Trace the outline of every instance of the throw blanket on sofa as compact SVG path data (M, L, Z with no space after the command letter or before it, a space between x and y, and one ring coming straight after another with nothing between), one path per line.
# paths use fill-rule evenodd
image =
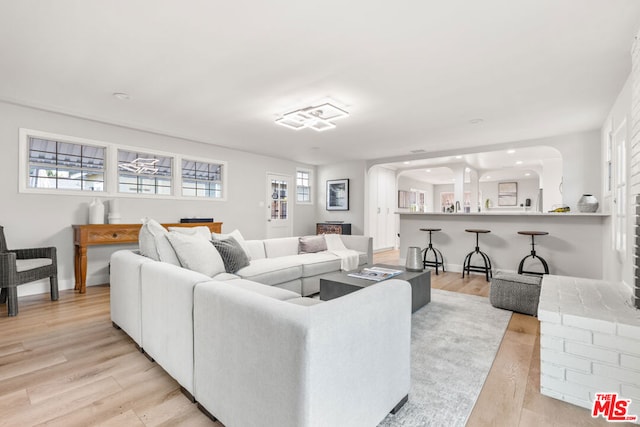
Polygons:
M339 235L335 234L326 234L325 239L327 247L327 251L341 258L341 269L344 271L353 270L357 269L359 261L359 256L357 251L346 248L343 243Z

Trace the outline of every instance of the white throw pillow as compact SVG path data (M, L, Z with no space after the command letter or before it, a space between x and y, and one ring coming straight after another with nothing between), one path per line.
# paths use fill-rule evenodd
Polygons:
M167 237L173 248L179 260L182 267L204 274L211 277L226 271L222 258L216 249L210 241L203 239L199 236L192 236L172 231L168 233Z
M347 249L342 241L340 235L336 234L324 234L326 245L328 251L334 251L345 250Z
M251 260L251 254L247 244L246 243L244 238L238 229L234 229L231 233L224 234L216 233L211 233L212 238L218 240L224 240L229 237L233 237L238 243L242 248L246 255L249 260Z
M193 236L198 236L203 238L208 241L212 240L211 239L211 232L208 226L197 226L195 227L169 227L170 232L174 231L180 233Z
M139 248L141 255L146 256L156 261L166 262L177 266L181 265L170 243L167 238L168 231L159 223L152 219L146 217L142 219L143 225L140 230L139 235Z
M141 220L143 224L139 232L139 248L141 255L148 257L159 262L160 258L158 252L156 241L157 238L167 233L167 231L155 220L146 217Z
M169 233L168 232L162 235L161 235L156 238L156 244L159 260L177 266L182 266L172 246L167 237Z

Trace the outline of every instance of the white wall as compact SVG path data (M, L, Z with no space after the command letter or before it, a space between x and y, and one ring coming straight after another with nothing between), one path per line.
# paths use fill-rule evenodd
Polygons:
M484 203L487 198L491 200L492 209L501 211L507 211L512 210L517 211L521 211L520 204L524 205L527 198L531 199L531 210L534 211L535 209L536 198L539 190L539 180L536 178L532 179L524 179L512 181L517 183L517 206L507 207L498 207L498 182L480 182L480 189L483 199L481 203L481 206L484 211Z
M315 203L315 217L318 223L329 220L337 220L352 224L352 234L356 235L360 235L364 234L365 224L365 199L369 197L365 197L366 165L365 161L352 161L331 165L318 166L317 170L317 187ZM326 180L345 179L349 179L349 211L330 211L326 210Z
M602 174L601 155L600 134L599 130L592 131L556 137L548 138L548 145L555 147L561 152L563 164L563 203L569 206L572 212L578 212L577 203L583 194L591 194L601 201L601 180Z
M123 222L138 223L141 217L150 216L162 222L177 222L182 217L196 216L211 217L223 223L223 231L231 231L237 227L247 239L264 238L266 230L266 208L258 205L266 200L266 172L275 172L295 176L297 166L315 170L313 166L165 136L119 127L35 109L0 103L0 143L3 147L0 162L0 198L2 205L0 212L0 225L4 226L8 244L12 248L47 246L57 246L58 252L59 284L61 289L73 289L73 246L71 224L87 224L90 197L30 194L18 194L18 131L20 127L167 152L175 152L196 157L228 161L228 197L226 202L215 201L121 198L120 207ZM89 248L87 283L91 285L108 281L107 267L110 254L123 246L112 245ZM297 205L293 206L294 224L293 235L315 234L316 205ZM46 281L41 281L34 285L19 286L19 295L47 292ZM356 206L364 204L360 199Z
M398 179L398 191L402 190L407 191L413 190L417 190L421 191L425 193L425 203L427 212L433 212L435 208L434 203L434 185L429 183L424 182L409 178L409 177L400 175Z

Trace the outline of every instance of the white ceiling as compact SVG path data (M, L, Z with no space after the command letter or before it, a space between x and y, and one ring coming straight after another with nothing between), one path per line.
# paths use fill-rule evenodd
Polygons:
M630 72L629 49L640 25L640 0L533 0L347 1L328 0L318 3L290 0L257 1L159 0L0 0L0 99L113 123L315 164L351 159L372 159L406 155L412 150L438 151L535 138L599 128ZM279 114L330 96L346 107L352 115L337 122L337 128L320 133L310 130L293 131L273 124ZM113 92L128 92L129 101L114 99ZM479 117L484 121L475 125L468 122Z
M532 146L513 149L433 158L409 161L389 163L381 166L396 170L403 176L419 181L435 184L452 184L455 180L454 168L467 167L477 171L481 182L494 181L532 179L538 179L544 165L545 161L561 159L561 153L553 147L541 146Z

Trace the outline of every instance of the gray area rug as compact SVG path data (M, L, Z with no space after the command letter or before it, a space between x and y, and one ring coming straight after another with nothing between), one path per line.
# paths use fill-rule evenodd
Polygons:
M432 289L432 301L412 315L411 374L411 385L409 400L397 414L387 416L380 425L384 427L447 426L464 426L472 410L490 369L511 316L511 312L495 308L490 305L488 298Z

